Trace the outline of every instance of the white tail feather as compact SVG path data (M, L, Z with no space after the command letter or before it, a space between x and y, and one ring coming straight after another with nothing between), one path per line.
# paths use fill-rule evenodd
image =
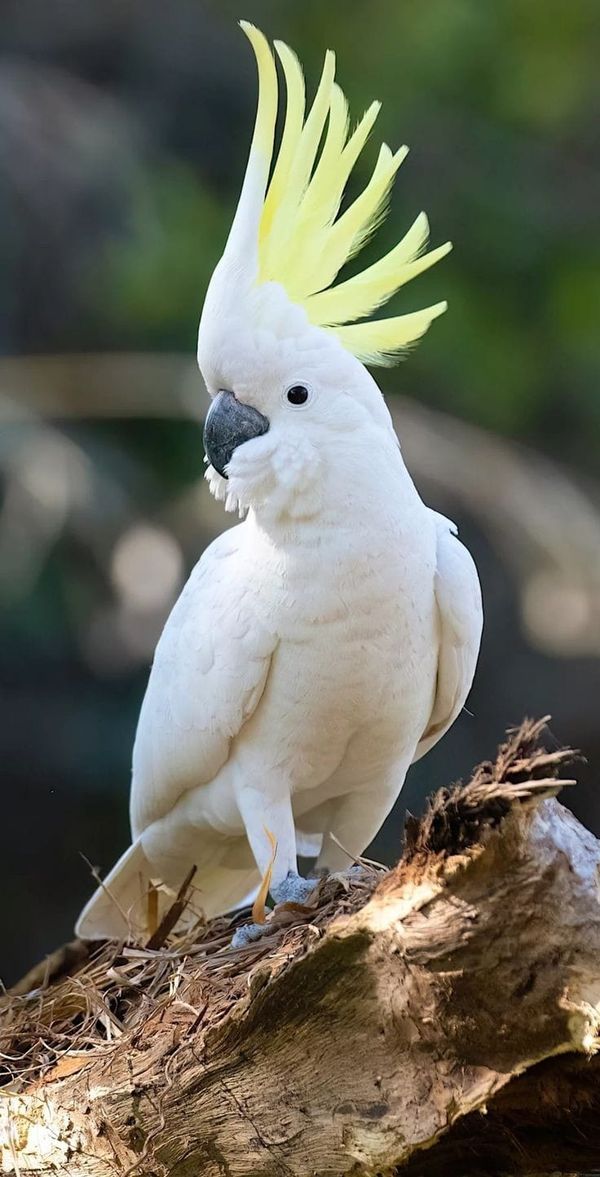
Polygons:
M150 865L143 851L141 839L138 839L121 857L91 898L80 915L75 930L77 936L85 940L124 939L142 942L151 934L147 922L147 899L153 876ZM194 876L192 896L188 912L182 916L181 928L202 914L211 919L252 902L260 882L256 867L237 869L216 865ZM158 893L158 917L160 920L174 899L174 892L162 888Z
M98 888L81 913L75 928L76 935L85 940L117 939L139 939L147 934L147 894L151 881L150 866L138 838L124 853Z

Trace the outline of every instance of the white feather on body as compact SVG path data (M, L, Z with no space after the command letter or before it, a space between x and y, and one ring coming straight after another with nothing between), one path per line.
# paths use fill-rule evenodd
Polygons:
M219 537L200 559L172 612L159 643L139 721L133 758L132 829L148 864L142 879L157 878L175 889L195 863L198 902L209 916L233 908L253 889L272 850L265 830L273 830L279 841L275 878L295 866L296 844L291 845L280 813L288 798L303 839L325 837L320 861L334 869L346 863L329 834L331 830L354 855L363 851L392 807L433 715L435 728L426 743L437 740L462 706L473 672L480 630L477 577L467 552L450 532L450 526L421 502L407 472L391 430L376 428L377 466L361 460L355 433L350 433L334 474L320 471L320 510L299 521L286 516L260 521L253 510L242 524ZM440 537L455 546L470 594L458 583L450 586L459 596L471 652L455 675L447 699L435 699L441 640L456 644L455 626L437 585ZM79 925L84 934L119 923L118 910L105 894ZM140 902L126 914L134 926L144 915ZM119 863L106 883L111 890L119 885Z

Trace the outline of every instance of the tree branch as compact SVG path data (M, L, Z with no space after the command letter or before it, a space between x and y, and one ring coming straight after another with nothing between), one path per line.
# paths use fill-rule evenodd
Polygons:
M421 1177L457 1172L463 1174L589 1172L600 1165L597 1039L600 1020L600 907L598 899L599 845L554 798L558 772L569 754L540 748L540 724L527 723L504 744L494 764L480 766L468 784L438 793L421 821L410 820L405 853L394 871L380 872L366 866L347 891L333 879L322 882L314 911L277 910L269 938L238 953L225 947L232 930L220 920L156 951L108 945L34 995L6 999L2 1051L13 1056L6 1095L0 1104L3 1172L20 1174L57 1172L79 1177L119 1174L225 1177L277 1175L404 1173Z

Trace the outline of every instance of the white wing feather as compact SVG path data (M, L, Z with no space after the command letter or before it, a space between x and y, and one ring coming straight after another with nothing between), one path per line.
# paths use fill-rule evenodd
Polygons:
M173 609L157 647L154 662L140 716L134 748L131 817L133 838L138 837L149 825L170 812L183 793L213 780L228 758L232 742L256 708L265 687L277 638L260 623L253 608L247 553L242 548L243 528L236 527L218 537L203 555Z
M205 861L197 877L203 907L209 916L237 905L256 884L257 872L244 838L233 839L239 854L230 851L227 867L213 851L223 837L208 825L202 832L175 820L176 805L188 791L210 783L229 758L233 741L257 707L267 681L276 638L264 629L254 612L250 590L251 564L242 546L244 533L239 526L221 535L203 554L169 617L158 645L138 725L134 750L131 813L133 842L83 909L76 927L77 935L90 939L147 934L145 901L148 885L156 873L144 853L143 835L156 821L163 829L161 844L185 873L192 859L187 856L189 836L204 847ZM225 814L232 804L226 789L219 798ZM159 915L170 900L162 891L159 895Z
M443 736L462 710L474 676L480 644L483 620L481 593L476 567L468 551L458 539L456 526L449 520L436 513L437 538L437 564L435 576L435 594L440 624L440 643L435 697L429 722L417 747L413 762L419 759Z

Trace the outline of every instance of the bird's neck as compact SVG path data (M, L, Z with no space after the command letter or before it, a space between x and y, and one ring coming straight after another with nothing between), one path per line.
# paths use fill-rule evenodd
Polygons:
M251 510L248 519L249 525L278 547L300 546L309 541L312 533L318 531L324 539L329 534L353 536L360 534L364 542L390 532L398 539L405 526L412 526L415 514L423 505L403 460L395 435L384 434L375 450L362 445L348 446L342 455L338 454L335 463L326 463L316 491L304 504L301 490L291 510L272 514L268 504L262 509L258 507Z

